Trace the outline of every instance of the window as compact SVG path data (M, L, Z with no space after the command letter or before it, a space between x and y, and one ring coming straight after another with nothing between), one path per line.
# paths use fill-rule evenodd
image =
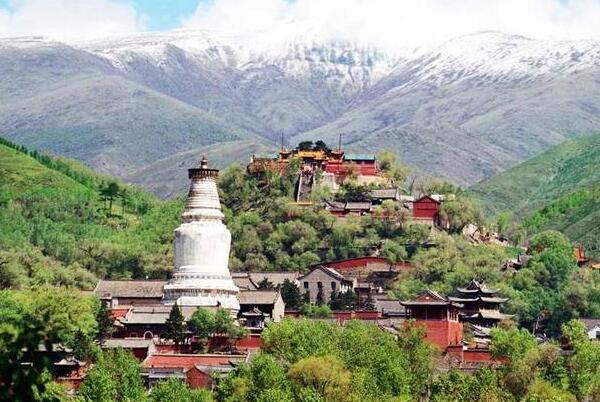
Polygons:
M320 282L317 282L317 285L320 290L321 288L322 290L323 286L322 282L318 281Z
M309 284L306 280L304 283L304 289L308 289L309 288Z
M331 284L331 289L335 291L336 289L337 283L334 281L332 281Z

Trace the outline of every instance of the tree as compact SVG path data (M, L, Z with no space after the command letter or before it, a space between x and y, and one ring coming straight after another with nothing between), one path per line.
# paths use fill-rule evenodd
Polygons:
M323 287L322 286L318 288L318 291L316 297L316 305L320 306L324 304L325 303L325 299Z
M164 336L168 339L172 339L177 346L185 341L185 330L184 317L178 305L175 303L172 308L169 316L165 323L165 329Z
M117 182L113 181L100 188L100 194L103 200L108 203L108 212L109 216L112 216L112 209L113 203L116 198L120 193L120 188Z
M309 151L313 149L313 142L311 141L303 141L298 144L297 149L301 151Z
M324 141L320 140L317 140L314 144L314 145L313 149L317 151L323 151L330 154L331 150Z
M334 356L328 355L326 356L312 357L308 357L293 364L288 371L288 375L298 394L302 393L303 389L307 389L315 391L324 401L352 401L356 399L352 391L351 373L346 369L341 361Z
M141 375L141 369L139 363L131 353L122 349L109 349L102 352L97 362L87 373L79 392L84 401L89 402L115 402L144 401L146 396Z
M191 316L188 321L188 327L190 331L193 335L197 336L200 340L208 340L212 334L215 330L215 321L214 314L206 309L202 308L198 308Z
M235 324L235 320L232 318L231 314L228 310L222 309L218 309L214 314L214 330L216 333L227 334Z
M371 292L369 292L362 306L362 309L368 311L372 311L376 310L376 308Z
M505 234L510 225L511 217L510 219L510 214L506 213L502 213L498 216L497 221L497 228L498 234L502 236L503 235Z
M530 351L536 347L537 343L534 336L530 332L523 328L512 328L507 330L499 328L492 328L491 333L491 343L490 350L493 356L496 357L506 356L512 359L517 359L525 357Z
M398 244L398 243L391 240L386 240L383 245L382 254L389 262L389 269L391 273L392 267L399 262L403 261L407 258L407 254L406 249L403 245Z
M585 326L581 321L576 320L572 320L562 326L562 331L569 345L573 351L567 362L569 382L572 392L576 395L579 400L583 400L600 390L600 345L592 340L588 338Z
M391 180L393 185L400 187L403 187L411 171L408 167L398 163L396 154L388 149L377 153L377 159L379 167L385 177L387 177Z
M271 281L269 281L269 279L265 277L257 285L258 290L267 290L274 289L275 287Z
M96 313L97 333L96 337L100 342L110 337L114 329L113 324L114 321L111 313L107 306L105 302L100 302Z
M541 380L536 380L529 388L522 402L543 402L547 401L558 402L576 402L577 398L570 393L559 388L554 387L553 385Z
M443 202L440 211L440 215L448 222L450 232L455 233L460 233L467 224L472 224L480 228L483 224L483 215L479 207L469 198L462 196L457 196L456 199Z
M173 378L160 382L152 388L148 398L149 402L212 402L213 400L210 391L204 389L192 390L181 380Z
M39 400L41 395L49 395L47 401L56 399L45 392L50 379L46 373L51 367L51 363L44 354L38 353L38 348L42 345L49 351L55 343L70 343L79 330L89 334L93 329L93 320L92 307L89 299L84 297L78 292L57 288L42 287L34 290L22 292L0 291L0 316L2 320L0 327L0 394L0 400L9 400L17 402Z
M84 362L96 359L99 352L98 348L93 342L90 336L80 330L78 330L71 344L72 351L75 358L80 361Z
M287 309L292 310L297 310L300 306L302 302L302 297L300 293L300 289L293 283L289 279L285 279L282 284L280 292L283 300Z
M313 318L327 318L331 316L331 310L329 306L325 305L303 304L300 308L299 312L301 316Z

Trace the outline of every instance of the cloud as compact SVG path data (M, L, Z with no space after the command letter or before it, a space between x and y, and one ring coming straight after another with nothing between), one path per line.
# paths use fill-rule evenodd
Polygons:
M143 18L138 16L132 7L117 1L105 0L13 0L10 9L0 10L0 37L42 35L61 40L79 40L105 36L111 34L137 31L145 28Z
M183 22L184 27L214 30L244 37L259 37L261 41L279 42L297 36L312 36L322 39L344 39L369 43L392 49L409 48L438 43L450 38L479 31L494 30L536 38L571 39L600 38L600 0L342 0L213 0L210 4L201 3L194 14Z

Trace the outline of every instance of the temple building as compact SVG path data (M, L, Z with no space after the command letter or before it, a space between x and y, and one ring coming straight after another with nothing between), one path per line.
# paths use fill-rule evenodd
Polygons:
M443 351L452 346L462 346L463 340L463 326L459 319L459 312L464 306L432 290L428 290L413 300L407 301L401 301L400 304L406 308L406 316L417 324L425 328L425 340L439 347Z
M489 328L497 324L501 321L513 318L511 315L500 313L500 305L509 300L498 296L499 290L490 288L483 282L473 280L464 288L457 288L459 295L456 297L449 297L448 299L454 302L462 304L464 306L461 310L461 320L480 327Z
M234 283L228 267L231 238L231 234L223 222L224 216L221 209L216 182L219 170L208 168L208 160L203 156L199 166L188 170L191 184L182 218L182 223L174 232L175 271L172 278L163 288L164 294L162 303L166 305L178 304L182 306L207 307L219 307L229 309L234 316L240 309L238 298L239 289Z

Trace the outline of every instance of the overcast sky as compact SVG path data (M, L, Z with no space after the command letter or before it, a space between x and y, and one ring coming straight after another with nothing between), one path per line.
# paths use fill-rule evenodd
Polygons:
M600 0L279 0L0 0L0 37L31 35L43 35L66 41L92 38L121 33L188 28L199 28L246 36L259 31L276 40L299 35L311 35L321 39L345 39L362 41L390 48L419 46L438 43L449 38L484 30L494 30L536 38L581 39L600 39Z

